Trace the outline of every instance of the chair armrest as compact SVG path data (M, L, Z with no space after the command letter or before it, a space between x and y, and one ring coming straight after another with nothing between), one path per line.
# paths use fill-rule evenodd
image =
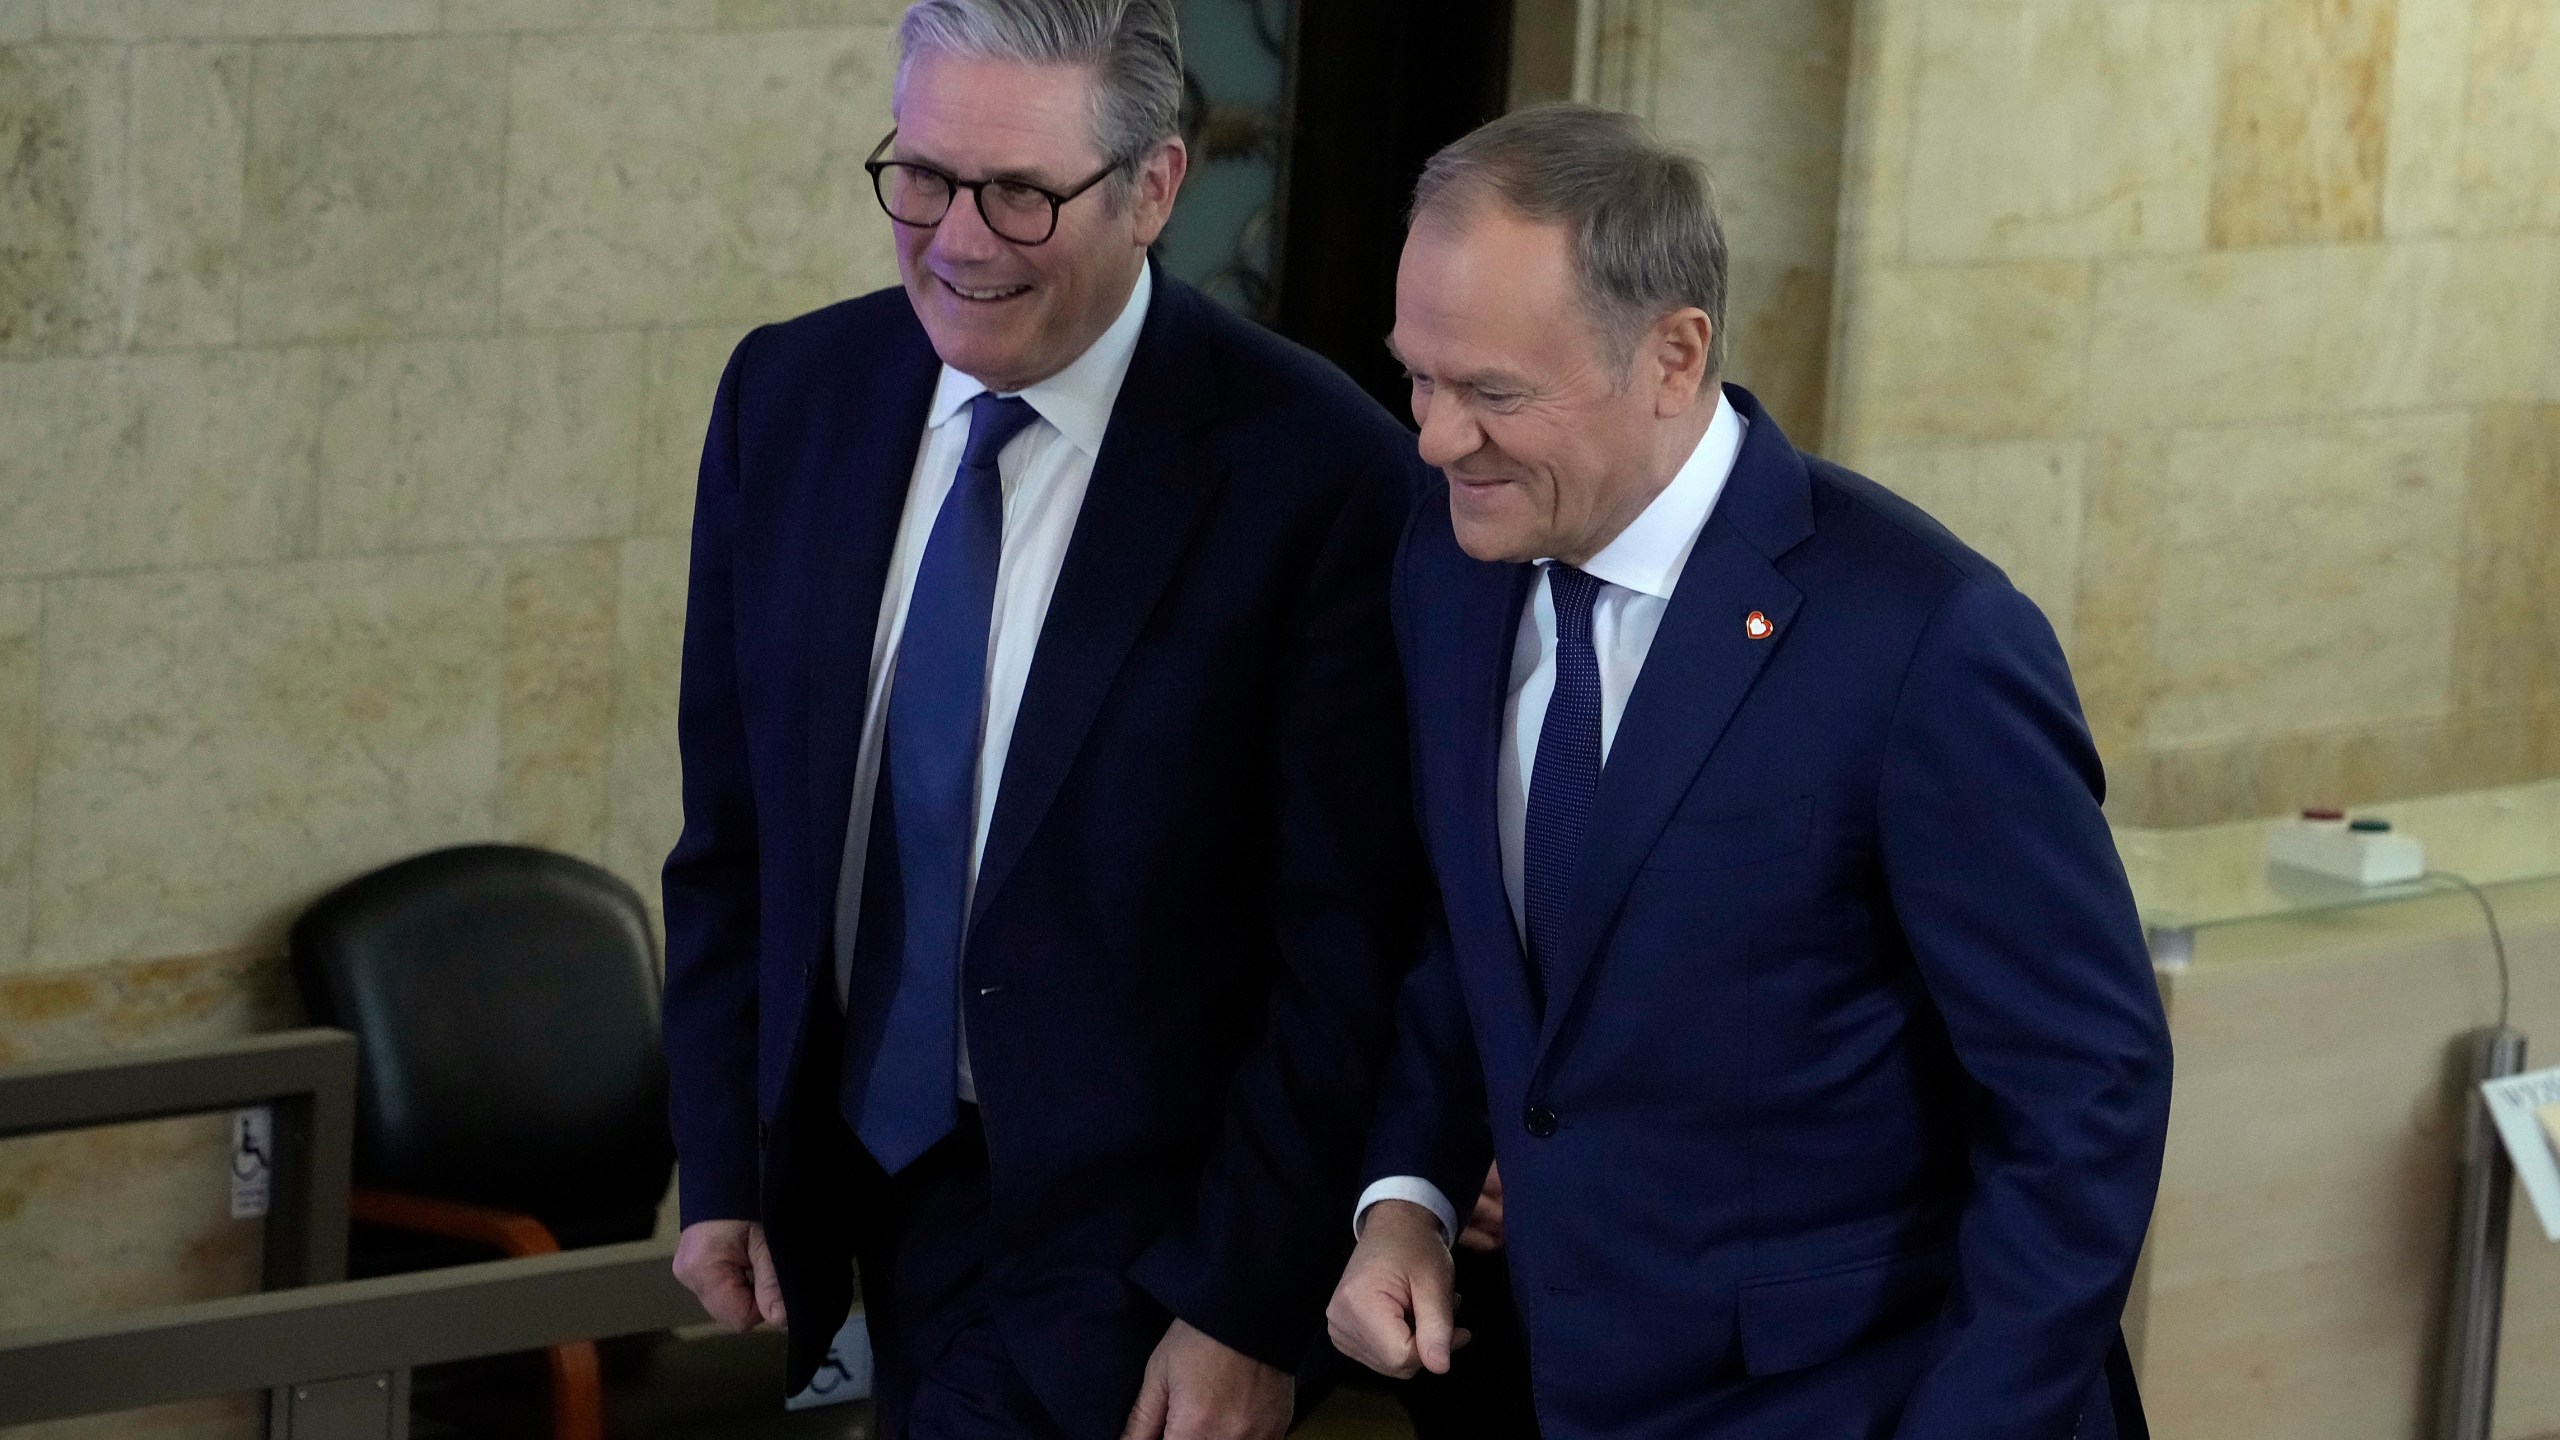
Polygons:
M547 1227L531 1215L406 1193L358 1188L350 1196L351 1220L486 1245L511 1258L556 1253L562 1248Z

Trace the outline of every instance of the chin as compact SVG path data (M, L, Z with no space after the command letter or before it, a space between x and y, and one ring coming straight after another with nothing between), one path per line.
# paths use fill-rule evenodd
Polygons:
M1018 376L1033 362L1039 328L1033 316L1021 311L1003 315L973 313L972 307L945 294L931 293L915 309L939 358L953 368L978 378Z
M925 325L938 356L951 367L978 378L1011 377L1025 372L1031 348L1017 327L966 323L967 317L937 317Z
M1538 553L1524 548L1524 543L1516 531L1510 527L1469 519L1462 510L1453 507L1453 529L1460 548L1472 558L1488 562L1522 562L1536 558Z
M1457 543L1471 557L1486 562L1526 562L1548 552L1536 548L1537 536L1505 512L1516 507L1515 486L1500 486L1491 496L1471 497L1461 486L1451 484L1451 518Z

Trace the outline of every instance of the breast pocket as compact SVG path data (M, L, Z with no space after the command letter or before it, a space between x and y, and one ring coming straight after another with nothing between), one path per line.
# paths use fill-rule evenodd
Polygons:
M1762 811L1711 818L1673 817L1657 840L1643 867L1648 871L1697 872L1733 868L1800 851L1809 843L1813 806L1812 797L1804 795Z

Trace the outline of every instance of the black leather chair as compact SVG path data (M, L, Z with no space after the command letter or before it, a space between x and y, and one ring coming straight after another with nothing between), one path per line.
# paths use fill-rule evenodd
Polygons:
M659 963L645 907L631 888L604 870L567 856L522 846L472 845L416 856L350 881L308 908L291 930L291 963L314 1021L351 1030L359 1040L359 1093L349 1274L359 1277L650 1237L673 1171L665 1068L658 1031ZM549 1352L550 1434L557 1440L603 1439L669 1428L640 1418L702 1408L705 1399L631 1398L651 1376L695 1389L745 1390L744 1406L779 1418L780 1337L760 1334L731 1344L728 1363L704 1364L705 1346L574 1344ZM489 1367L465 1364L443 1389L469 1403L513 1387ZM417 1409L427 1419L438 1388L422 1370ZM456 1420L462 1434L496 1435L496 1419ZM615 1394L607 1406L607 1360Z

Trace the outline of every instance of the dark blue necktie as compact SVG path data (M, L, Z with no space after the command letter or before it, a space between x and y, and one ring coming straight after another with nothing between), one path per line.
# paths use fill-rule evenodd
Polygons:
M1545 571L1556 622L1554 685L1540 731L1527 798L1523 842L1523 903L1535 1000L1542 1013L1551 989L1574 877L1602 769L1602 692L1592 629L1593 605L1602 582L1568 565L1549 564Z
M1004 445L1039 416L1026 401L989 393L973 400L969 437L952 487L933 527L912 590L892 681L872 837L894 843L895 856L866 855L864 905L866 923L878 897L898 925L861 924L854 967L895 965L894 988L857 981L856 994L888 992L885 1017L852 1015L846 1059L845 1104L860 1140L887 1172L898 1173L953 1129L956 1119L957 1034L961 959L977 805L976 782L984 719L988 642L1002 542L1003 498L997 458Z

